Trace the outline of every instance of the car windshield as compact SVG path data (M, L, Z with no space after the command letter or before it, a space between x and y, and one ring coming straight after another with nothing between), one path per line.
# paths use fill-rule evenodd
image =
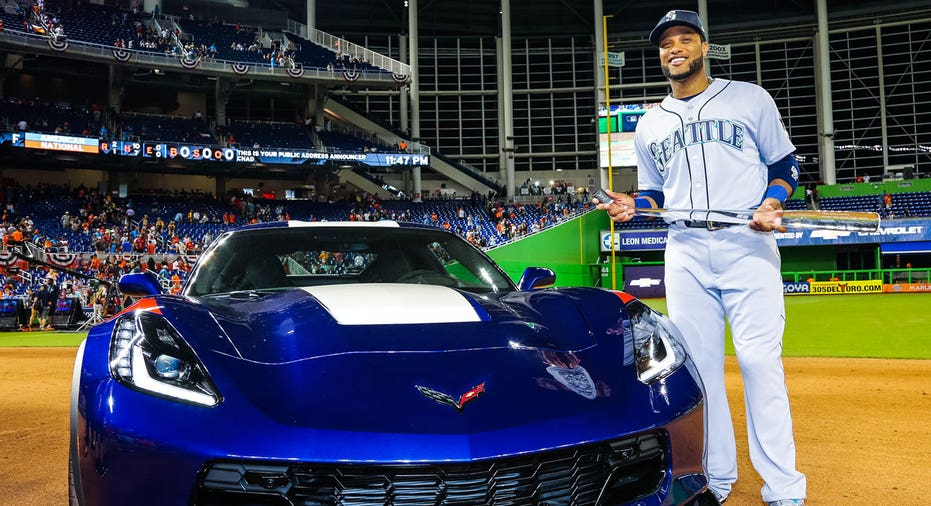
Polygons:
M349 283L414 283L447 286L474 292L502 292L516 289L509 278L480 251L456 235L441 230L382 226L317 225L250 229L228 233L219 237L201 257L185 289L187 295L195 296L253 290L275 290L299 287Z

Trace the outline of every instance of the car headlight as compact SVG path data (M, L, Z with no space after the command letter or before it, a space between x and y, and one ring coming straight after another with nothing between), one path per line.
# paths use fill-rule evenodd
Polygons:
M639 380L648 384L668 376L684 364L686 356L686 348L683 338L678 330L668 317L650 308L638 300L633 300L628 306L632 331L634 357Z
M216 406L221 399L206 370L190 346L171 325L167 320L156 314L145 311L136 311L117 318L110 344L109 360L110 372L114 379L131 388L151 394L204 406Z

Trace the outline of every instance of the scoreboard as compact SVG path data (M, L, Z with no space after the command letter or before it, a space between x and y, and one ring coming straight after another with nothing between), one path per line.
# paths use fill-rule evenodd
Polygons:
M26 132L5 132L0 135L0 142L9 142L12 146L21 148L77 152L110 156L141 157L146 158L196 160L224 163L256 163L294 165L322 165L328 162L357 163L378 167L395 166L425 166L430 164L430 155L398 152L372 152L315 150L292 148L251 148L227 147L205 144L199 144L129 141Z

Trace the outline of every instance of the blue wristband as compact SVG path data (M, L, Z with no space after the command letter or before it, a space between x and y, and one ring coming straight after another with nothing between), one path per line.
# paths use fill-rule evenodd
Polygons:
M645 197L638 197L634 199L634 203L636 208L653 208L653 205L651 201Z
M778 200L783 203L787 200L788 196L788 191L782 186L778 184L773 185L768 187L764 197L764 201L767 198L774 198Z

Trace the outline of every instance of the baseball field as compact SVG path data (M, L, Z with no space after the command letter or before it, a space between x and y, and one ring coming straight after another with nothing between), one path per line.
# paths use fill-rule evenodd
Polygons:
M784 343L784 363L793 412L799 469L808 476L809 505L923 505L931 495L931 423L931 305L931 294L887 294L883 295L786 297L787 325ZM0 498L0 503L12 505L42 505L67 504L68 407L72 368L77 346L84 334L65 332L0 332ZM725 362L729 399L737 431L740 477L726 505L760 505L759 492L762 483L753 470L747 454L743 395L737 360L731 354ZM665 301L658 299L645 301L657 309L665 310Z

